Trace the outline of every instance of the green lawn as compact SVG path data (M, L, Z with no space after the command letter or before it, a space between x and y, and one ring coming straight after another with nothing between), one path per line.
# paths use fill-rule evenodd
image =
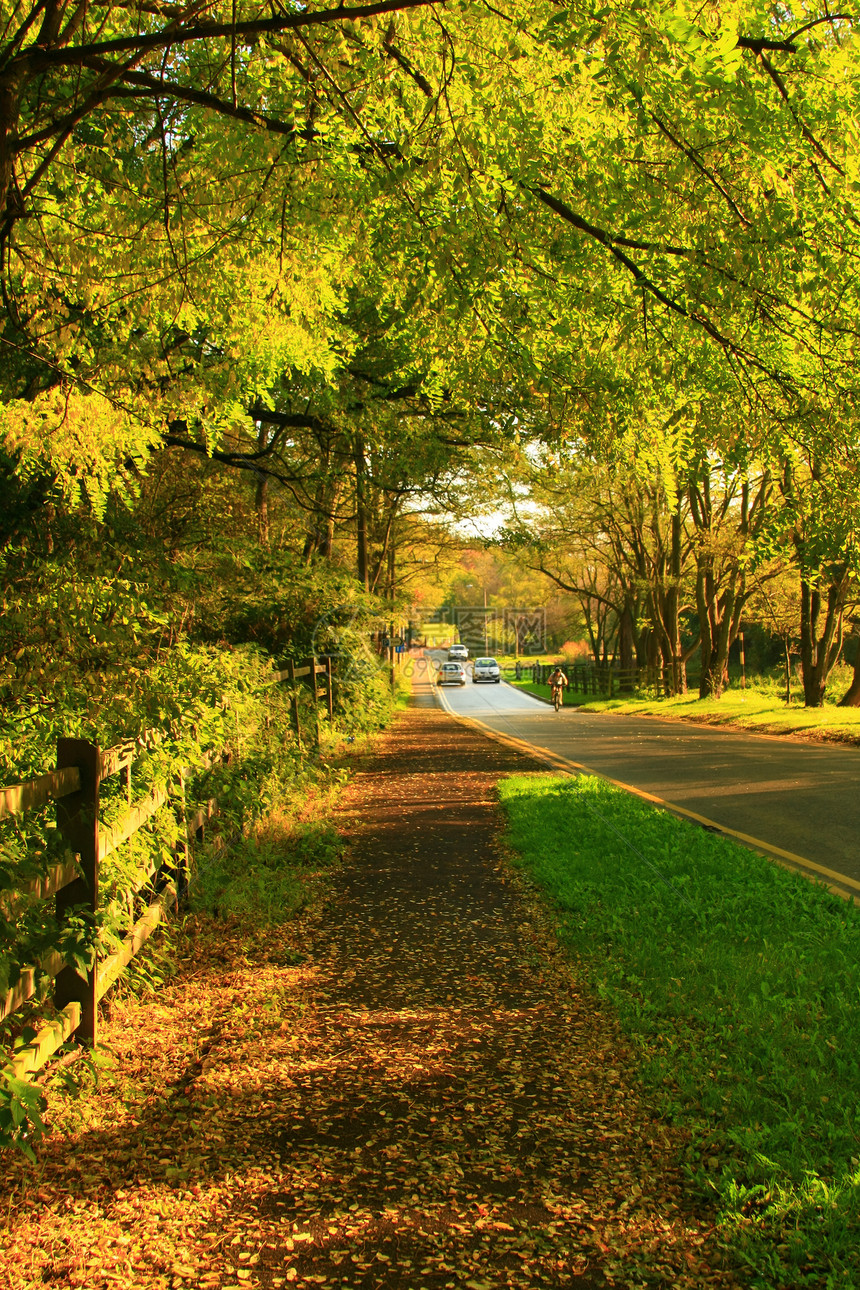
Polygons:
M781 698L749 689L744 694L732 688L720 699L700 700L695 694L666 699L640 698L605 700L583 699L584 706L591 711L616 711L673 717L712 724L729 724L760 732L788 735L794 734L849 741L860 739L860 709L841 708L834 704L826 704L822 708L807 709L799 705L786 706Z
M860 911L810 881L591 777L539 776L504 779L499 787L516 861L539 886L557 917L558 936L583 966L595 990L612 1004L641 1056L641 1072L668 1117L692 1125L695 1138L688 1165L698 1184L718 1201L726 1242L749 1264L754 1287L860 1286Z

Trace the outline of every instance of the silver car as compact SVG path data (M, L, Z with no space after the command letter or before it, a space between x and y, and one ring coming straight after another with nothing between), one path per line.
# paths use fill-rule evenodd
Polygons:
M489 657L479 657L474 661L472 678L474 683L486 682L501 683L500 668L495 658Z
M463 664L458 662L444 662L439 669L437 680L439 685L450 684L465 686L467 681L466 670Z

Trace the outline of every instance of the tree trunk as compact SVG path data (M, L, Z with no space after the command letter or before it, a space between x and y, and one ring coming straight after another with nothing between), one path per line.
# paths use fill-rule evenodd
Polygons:
M827 590L825 610L820 590L805 579L801 579L801 661L805 707L817 707L823 706L827 680L840 652L842 641L842 622L847 585L844 568L838 579L831 582Z
M852 680L848 690L840 700L838 706L843 707L860 707L860 638L858 638L856 645Z
M663 658L664 684L667 695L685 694L687 689L685 662L681 642L680 617L682 524L679 504L672 517L668 586L665 579L655 589L654 603L656 611L656 623L660 638L660 647Z
M621 676L620 689L627 692L635 689L635 681L633 675L636 663L635 621L630 599L626 596L619 615L618 630L618 657Z
M269 532L268 499L269 483L267 475L260 473L257 477L255 493L255 505L258 527L258 537L261 547L266 548L269 544ZM263 423L258 423L256 445L259 452L267 447L270 431L269 427Z
M737 634L741 606L746 597L740 596L730 584L719 601L708 601L703 597L699 604L699 616L702 636L701 649L702 670L699 688L699 698L721 698L728 683L728 661L730 648ZM737 574L736 570L731 577L732 584Z
M21 203L14 184L14 168L18 142L18 124L21 89L21 78L19 72L7 70L0 80L0 216L4 225L13 217L21 214Z
M354 444L355 483L357 563L357 576L365 591L369 591L368 528L365 491L366 475L366 463L364 443L362 437L357 435Z
M379 580L393 550L393 539L392 535L393 527L400 505L400 497L394 497L390 503L384 532L378 556L375 560L372 573L369 573L369 589L375 593L379 584Z

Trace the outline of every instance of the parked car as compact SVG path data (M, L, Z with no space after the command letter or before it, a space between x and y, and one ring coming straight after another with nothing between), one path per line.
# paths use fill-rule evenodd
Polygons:
M479 657L474 660L472 678L474 683L487 682L500 683L501 677L500 668L495 658L489 657Z
M455 644L450 647L448 651L448 660L453 661L457 660L462 661L466 661L470 655L467 647L461 644Z
M446 662L441 665L437 679L439 685L449 684L466 685L467 679L465 666L459 662Z

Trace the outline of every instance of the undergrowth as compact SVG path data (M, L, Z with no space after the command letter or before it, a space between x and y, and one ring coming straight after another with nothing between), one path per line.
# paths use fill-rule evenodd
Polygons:
M590 777L541 776L504 780L499 786L517 862L549 897L556 911L559 938L584 965L596 990L611 1003L641 1052L642 1078L656 1091L665 1115L693 1124L696 1134L689 1167L719 1205L727 1243L749 1266L755 1287L860 1285L860 910L800 876Z
M188 911L220 920L236 919L248 926L272 926L291 918L306 905L320 898L331 883L331 873L341 856L342 842L326 814L334 789L331 785L321 791L303 795L299 803L297 793L255 826L249 834L232 845L208 846L198 858L189 892Z

